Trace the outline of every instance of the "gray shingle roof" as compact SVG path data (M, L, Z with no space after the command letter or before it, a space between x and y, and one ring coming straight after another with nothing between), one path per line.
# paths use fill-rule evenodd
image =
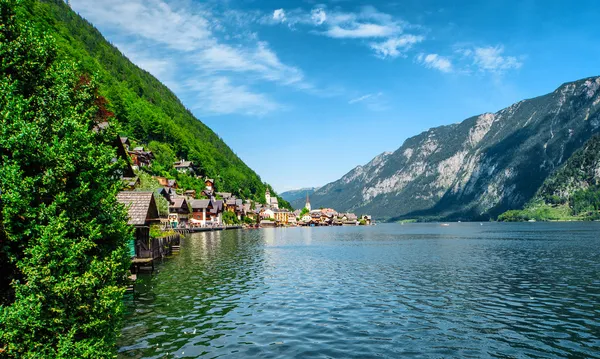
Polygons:
M192 209L195 210L199 210L206 209L208 208L210 204L210 200L206 199L201 199L203 200L193 200L191 203Z
M117 193L117 198L118 202L124 204L128 211L129 219L128 224L136 226L142 226L146 225L151 221L158 219L158 210L153 196L153 192L139 191L125 191Z

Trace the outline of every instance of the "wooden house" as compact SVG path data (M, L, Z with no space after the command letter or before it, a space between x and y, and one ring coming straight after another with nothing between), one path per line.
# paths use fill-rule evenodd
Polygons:
M206 226L207 222L210 221L212 222L212 218L210 212L213 208L213 204L211 200L207 199L202 199L200 200L195 200L191 201L192 213L190 220L191 224L195 226L199 226L202 227Z
M136 257L145 258L152 255L147 252L152 250L149 245L150 234L150 225L154 223L159 223L160 221L158 210L154 197L153 192L149 191L122 191L117 194L117 198L118 202L124 205L128 212L128 224L135 227L135 241L133 245Z
M190 211L186 199L182 197L177 197L172 199L172 202L169 206L169 221L172 227L184 227L188 224L189 216Z

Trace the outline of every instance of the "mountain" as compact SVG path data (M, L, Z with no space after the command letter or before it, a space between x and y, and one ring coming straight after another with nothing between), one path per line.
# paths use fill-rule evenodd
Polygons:
M600 135L596 134L590 139L578 150L558 169L546 179L532 200L528 202L523 210L510 210L499 216L498 220L509 221L540 220L583 220L600 219L600 160Z
M113 119L122 129L122 134L130 138L134 143L144 145L156 153L156 159L153 164L153 171L168 173L172 170L173 161L183 158L190 160L199 166L202 174L214 179L217 190L232 193L259 201L264 201L264 194L267 187L275 194L270 186L262 182L259 176L242 161L215 133L192 114L169 89L149 73L141 69L128 60L119 50L108 42L96 28L77 14L62 0L33 0L27 2L27 17L38 27L54 38L61 56L78 64L83 74L93 75L100 87L100 94L108 100L106 106L114 115ZM279 197L280 204L289 205Z
M342 211L369 213L380 219L396 220L403 219L446 219L479 220L494 218L504 211L521 207L531 199L547 177L559 167L594 134L600 130L600 76L564 84L550 94L519 102L495 113L487 113L467 119L460 123L433 128L409 139L395 152L381 154L364 166L358 166L338 180L322 187L311 196L311 204L315 207L332 207Z
M311 195L320 187L309 187L305 188L300 189L287 191L280 194L282 198L291 203L294 208L301 208L305 205L306 197L307 195Z

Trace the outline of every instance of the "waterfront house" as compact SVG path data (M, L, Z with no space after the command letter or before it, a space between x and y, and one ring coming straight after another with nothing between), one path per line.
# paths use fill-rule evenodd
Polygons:
M274 211L269 208L262 208L260 212L260 218L263 219L270 218L274 218Z
M282 209L274 209L272 210L273 214L273 217L275 220L277 224L284 225L288 223L288 217L289 211Z
M236 199L235 202L235 213L239 221L242 217L246 215L246 212L244 204L242 199Z
M297 221L296 217L293 213L289 213L288 216L288 225L292 226L296 226L297 225Z
M145 257L148 250L148 241L150 237L150 225L154 223L159 223L160 221L158 210L154 197L153 192L149 191L124 191L117 194L117 201L126 207L128 214L128 224L135 228L135 239L131 246L137 257Z
M211 200L213 208L210 211L211 218L210 219L214 224L221 225L222 223L222 214L224 210L224 204L223 200L215 200L213 197Z
M311 223L317 225L321 224L321 215L320 211L314 211L310 213L311 221Z
M307 213L302 216L301 221L306 224L309 224L311 222L312 218L310 214L308 213Z
M371 225L372 221L371 216L369 215L363 215L362 217L361 215L361 220L367 225Z
M185 198L181 197L172 198L172 202L169 206L169 221L173 227L183 227L188 224L189 216L190 211L189 210L188 204Z
M260 226L264 228L272 228L277 226L276 222L269 220L261 220L260 222Z
M200 200L195 200L191 201L192 213L192 218L189 220L195 225L199 225L202 227L206 226L206 222L211 218L210 211L213 209L211 200L207 199L202 199Z
M230 197L229 199L225 200L225 211L235 213L236 205L236 198L234 197Z

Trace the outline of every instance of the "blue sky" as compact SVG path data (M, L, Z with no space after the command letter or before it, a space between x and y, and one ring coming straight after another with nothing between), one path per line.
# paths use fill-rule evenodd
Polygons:
M252 168L278 191L325 184L337 179L356 166L367 162L380 153L397 149L405 139L432 127L459 122L470 116L498 110L520 100L551 92L562 83L599 74L600 43L597 39L600 23L597 19L600 8L594 1L505 1L342 1L231 1L161 0L71 0L72 8L90 21L133 62L151 73L168 86L197 117L213 129Z

